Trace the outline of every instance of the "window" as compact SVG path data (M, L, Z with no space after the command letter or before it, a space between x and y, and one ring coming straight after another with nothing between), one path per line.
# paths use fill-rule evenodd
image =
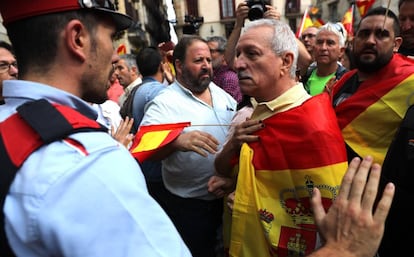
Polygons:
M285 9L287 14L295 13L299 13L300 11L300 0L287 0L286 3Z
M220 15L221 19L235 18L235 1L233 0L220 0Z
M328 4L329 16L329 20L332 21L336 21L340 20L338 14L338 2L336 1L334 2L332 2Z
M196 0L188 0L186 1L187 3L187 9L188 13L186 14L196 17L200 16L198 14L198 1Z

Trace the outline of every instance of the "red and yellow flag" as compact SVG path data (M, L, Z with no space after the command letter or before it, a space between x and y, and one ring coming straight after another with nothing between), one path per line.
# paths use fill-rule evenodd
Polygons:
M316 15L319 11L319 8L314 6L311 6L310 8L310 12L312 15Z
M356 0L356 2L355 2L358 9L361 17L364 17L367 12L375 2L375 0Z
M158 150L169 143L173 141L182 132L184 128L190 126L191 122L181 122L183 123L160 124L154 125L140 126L132 145L130 149L131 154L140 162L142 162L148 158Z
M351 5L351 6L348 10L344 15L344 16L342 20L342 24L343 24L345 29L347 32L348 36L353 36L353 19L354 5ZM345 40L347 40L346 38Z
M298 31L297 29L296 37L299 39L303 31L307 28L311 26L313 26L313 22L308 12L308 8L307 8L304 13L304 15L301 22Z
M361 157L368 155L372 155L375 161L382 164L384 160L386 153L399 126L409 106L414 103L414 61L395 53L393 59L383 68L376 72L375 76L362 82L355 93L347 99L335 107L337 118L344 138L347 144ZM347 84L346 81L352 81L351 77L355 75L356 69L345 74L336 84L332 92L334 96L338 93L343 86L352 86L352 84Z
M126 50L127 52L125 44L120 44L117 49L117 53L118 55L122 55L126 54Z
M308 100L299 107L277 114L263 121L265 128L257 132L260 138L258 142L243 145L240 153L239 170L232 219L230 246L230 256L245 257L270 256L305 256L314 250L317 245L317 233L310 205L310 197L314 187L319 188L322 194L324 207L328 209L338 193L340 183L347 167L347 157L344 143L328 94L321 94Z
M324 25L325 23L321 18L317 18L313 23L313 26L317 28L318 28Z

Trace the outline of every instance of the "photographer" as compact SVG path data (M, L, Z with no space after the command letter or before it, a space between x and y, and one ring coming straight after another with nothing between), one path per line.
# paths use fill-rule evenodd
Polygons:
M251 18L253 12L253 18L258 17L254 15L259 8L256 9L257 5L264 3L268 1L247 0L240 3L237 8L236 13L236 21L233 30L228 39L227 46L224 57L229 67L233 68L233 65L235 57L235 47L244 26L245 19L249 17L249 11ZM299 70L306 69L311 64L312 58L301 41L297 40L299 48L298 67ZM271 19L280 20L281 15L279 11L274 7L265 3L265 10L262 18L266 18ZM252 12L251 8L255 9Z

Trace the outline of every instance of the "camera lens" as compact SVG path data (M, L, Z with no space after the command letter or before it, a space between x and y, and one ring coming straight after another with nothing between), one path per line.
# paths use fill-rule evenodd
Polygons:
M260 4L255 4L251 6L248 13L248 17L251 21L263 18L264 12L263 6Z

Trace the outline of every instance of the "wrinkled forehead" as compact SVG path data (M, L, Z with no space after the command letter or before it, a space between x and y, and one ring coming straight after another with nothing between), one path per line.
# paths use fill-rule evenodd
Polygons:
M316 34L318 31L318 29L314 27L310 27L306 29L303 31L303 34L307 33Z
M192 57L195 55L201 55L206 54L207 51L209 56L210 54L210 49L207 43L202 41L196 40L195 40L187 47L186 54L187 57Z

